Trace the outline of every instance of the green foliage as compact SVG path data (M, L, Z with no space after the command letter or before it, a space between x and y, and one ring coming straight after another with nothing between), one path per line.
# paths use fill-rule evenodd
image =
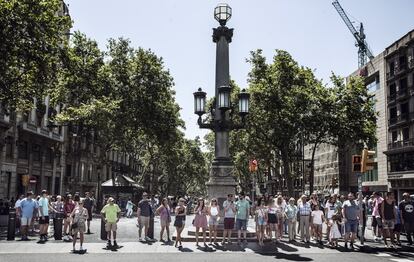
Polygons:
M33 107L33 98L42 99L48 90L55 87L57 83L57 76L56 72L61 64L61 59L62 47L66 37L65 34L69 29L71 24L70 18L65 15L57 15L62 13L62 1L58 0L0 0L0 90L0 103L10 110L27 110Z

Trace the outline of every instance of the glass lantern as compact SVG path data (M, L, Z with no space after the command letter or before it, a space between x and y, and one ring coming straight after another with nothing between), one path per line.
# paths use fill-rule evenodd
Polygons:
M232 9L229 5L225 4L220 4L215 8L214 13L214 15L215 19L219 22L221 26L225 26L227 21L231 18L232 14Z
M205 114L206 96L206 92L202 91L201 87L200 89L199 87L198 91L193 93L194 95L194 113L200 116L204 114Z
M250 94L245 91L247 90L243 89L239 94L238 96L239 100L239 114L242 116L244 116L248 114L249 112L249 102Z

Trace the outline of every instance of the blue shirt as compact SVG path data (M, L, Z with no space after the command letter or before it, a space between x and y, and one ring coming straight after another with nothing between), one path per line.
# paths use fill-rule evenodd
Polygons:
M33 216L34 211L37 207L37 203L33 199L29 199L25 198L20 202L21 214L22 212L22 217L28 218L32 218Z
M41 208L43 212L43 216L48 216L49 214L49 210L48 199L43 197L42 196L39 200L39 208L40 210ZM39 209L39 214L41 217L42 215L42 214Z
M287 218L290 219L296 219L298 211L298 209L296 205L293 205L293 206L289 204L290 205L287 205L285 210Z

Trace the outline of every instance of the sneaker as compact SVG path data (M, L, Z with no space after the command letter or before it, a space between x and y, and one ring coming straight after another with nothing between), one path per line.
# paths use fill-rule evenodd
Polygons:
M114 244L113 245L114 247L118 247L117 243L114 239Z
M346 250L347 248L348 250L348 244L346 242L344 246Z
M354 249L354 245L352 241L350 244L351 249Z
M146 240L144 241L150 242L151 239L150 238L146 236L144 239Z
M142 242L143 241L142 237L139 237L139 241Z
M90 230L88 228L87 233L87 234L91 234Z
M107 247L110 248L112 247L111 242L109 239L107 242Z
M79 250L82 251L83 251L83 247L81 245Z

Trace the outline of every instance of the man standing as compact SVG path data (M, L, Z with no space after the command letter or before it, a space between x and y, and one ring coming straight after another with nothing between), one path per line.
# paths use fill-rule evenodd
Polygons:
M387 192L385 201L383 201L381 207L381 211L383 234L384 244L388 247L390 246L389 245L387 241L388 236L391 240L391 245L393 248L395 244L394 241L394 227L396 222L397 216L397 212L395 208L394 196L392 192Z
M351 237L351 241L350 245L353 250L354 246L353 245L358 231L359 219L359 213L360 211L358 203L355 201L353 193L349 193L348 196L348 200L344 201L342 208L342 215L344 219L343 219L345 223L345 247L347 250L348 246L348 241Z
M145 241L151 241L153 240L148 237L148 232L150 220L152 209L150 202L148 198L148 195L145 191L142 196L143 196L143 198L138 204L137 213L139 229L139 241L142 241L142 229L144 226L144 236Z
M40 199L39 200L39 213L40 219L39 218L40 229L40 241L43 242L47 241L48 234L49 220L49 209L51 209L51 205L50 205L48 196L46 190L42 190L42 194Z
M233 196L232 194L228 194L227 200L223 202L224 216L224 227L222 244L224 244L226 239L226 234L228 237L228 243L231 244L231 239L232 231L234 228L234 222L235 218L236 208L234 204Z
M18 211L21 216L21 237L22 235L21 241L25 241L29 240L27 236L28 234L28 228L30 225L33 218L33 217L37 211L37 206L36 202L32 198L33 194L30 190L26 195L27 197L22 200L19 205L18 210L20 211Z
M404 227L406 234L407 240L409 245L413 244L412 236L414 232L414 203L410 197L409 193L407 192L403 194L403 200L400 202L399 207L400 212L401 216L401 222Z
M118 223L120 217L121 211L121 210L118 205L114 203L114 198L110 197L107 204L102 208L101 213L102 214L104 215L105 219L105 229L107 233L107 247L109 248L113 247L116 248L118 247L116 240L117 223ZM111 233L112 231L113 241L113 245L112 247L111 241Z
M249 202L245 199L245 195L242 191L239 196L239 200L236 203L236 227L238 231L238 243L240 246L241 242L241 232L243 232L244 242L246 245L247 243L247 224L249 216L250 205Z
M16 232L19 233L19 228L21 224L21 213L19 211L20 204L24 197L24 196L25 195L21 194L15 203L14 207L16 212Z
M92 215L94 210L94 205L95 205L94 201L91 197L89 192L86 192L85 194L85 198L83 202L83 205L86 209L88 213L87 226L87 233L85 234L91 234L90 229L90 223L92 219Z
M306 195L302 195L301 200L302 201L298 204L298 208L300 217L300 227L301 241L305 243L305 237L308 244L310 241L310 234L309 230L310 226L310 216L312 211L310 203L306 201Z

